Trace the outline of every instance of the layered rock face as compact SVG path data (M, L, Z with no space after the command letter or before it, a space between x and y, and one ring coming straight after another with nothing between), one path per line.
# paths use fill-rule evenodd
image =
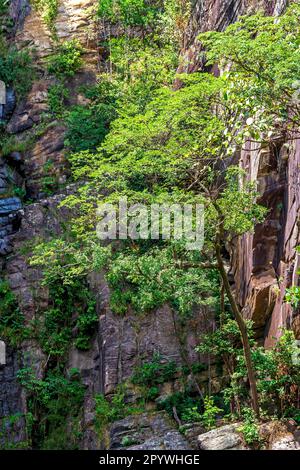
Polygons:
M194 5L193 10L185 39L185 46L181 56L181 61L180 72L184 72L189 73L200 69L203 65L203 57L201 54L201 45L197 38L198 34L208 31L221 31L236 20L240 15L253 13L260 10L264 10L268 15L278 15L282 13L289 2L286 0L206 0L197 0Z
M2 260L4 273L17 300L27 324L36 318L39 311L47 308L49 299L47 289L40 287L41 272L27 263L28 244L35 239L46 239L50 235L61 233L62 222L68 218L67 210L57 207L65 194L72 192L72 188L64 187L63 194L49 197L44 189L44 178L51 176L59 185L64 183L68 172L64 158L65 127L55 121L45 127L37 136L36 131L48 109L48 91L54 80L43 76L43 61L53 50L53 42L39 15L27 2L12 1L10 6L15 25L13 33L18 47L33 46L36 54L37 77L27 97L19 102L12 116L7 123L6 130L18 143L34 139L32 144L19 153L9 154L1 167L3 186L7 187L7 172L15 172L16 186L25 188L27 197L35 202L22 207L19 197L0 198L0 220L6 231L0 232L2 252ZM102 275L93 275L89 280L91 288L96 294L99 323L91 349L86 352L81 352L75 348L70 350L66 368L78 368L86 390L82 416L83 438L79 446L88 449L98 448L103 445L98 439L94 429L95 408L94 395L101 392L108 396L115 392L116 388L133 374L134 369L141 360L151 360L154 353L160 353L166 361L174 361L180 366L199 361L201 357L194 351L199 333L211 319L203 318L210 313L198 312L183 331L170 309L165 307L142 318L129 314L124 318L113 314L109 307L109 289ZM77 38L85 48L84 67L67 83L70 93L68 105L81 104L82 98L78 89L81 85L94 84L98 62L98 57L92 13L96 2L72 0L61 3L55 24L58 37L63 40ZM36 342L30 339L22 343L22 351L8 351L8 363L0 374L1 398L0 417L5 420L14 415L25 416L27 409L16 374L22 366L24 357L30 355L30 362L38 377L42 378L47 363L47 359ZM147 447L173 449L188 448L188 444L174 428L174 424L164 417L149 418L145 415L140 420L147 431L135 444ZM21 445L26 439L23 419L14 428L14 440ZM216 371L210 370L212 390L220 388ZM116 447L118 428L117 424L111 432L112 447ZM180 390L180 383L175 381L165 392ZM127 399L135 401L134 391L127 390ZM6 440L10 439L11 426L7 425ZM133 431L138 424L128 423L129 430ZM13 392L6 406L5 401L9 390ZM204 375L201 379L206 383L208 378ZM191 377L191 387L195 386Z

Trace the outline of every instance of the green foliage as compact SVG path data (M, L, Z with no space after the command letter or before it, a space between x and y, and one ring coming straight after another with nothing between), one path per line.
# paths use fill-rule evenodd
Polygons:
M5 450L28 449L30 445L30 441L18 441L18 434L20 427L24 425L28 418L28 414L24 415L21 413L16 413L11 415L0 418L0 450Z
M274 348L270 351L266 351L260 347L254 353L254 359L257 371L259 391L261 396L261 403L268 410L271 402L277 413L280 417L284 415L289 408L299 408L298 401L298 396L300 385L300 376L299 349L293 331L287 330L283 330Z
M41 16L44 22L48 28L52 33L53 34L55 34L56 30L55 29L55 21L58 14L59 0L33 0L33 4L34 6Z
M90 342L98 323L98 316L96 312L96 301L89 289L85 277L87 266L96 268L97 259L94 264L85 251L81 253L78 244L68 245L58 239L54 239L49 243L36 244L34 248L34 255L30 261L31 266L43 266L44 277L42 283L49 288L49 308L41 312L35 327L36 333L43 350L48 354L62 360L72 344L82 350L89 350Z
M108 281L113 290L111 298L111 306L116 313L124 314L130 304L136 312L145 312L169 302L182 316L188 316L196 305L214 306L217 283L215 273L200 271L197 267L183 270L174 257L176 253L188 262L198 256L187 252L178 242L165 247L154 246L141 243L138 247L117 252L113 256L107 275Z
M87 150L94 151L99 144L101 143L108 132L110 123L114 120L117 114L117 107L118 89L117 85L103 76L101 80L94 86L85 88L81 91L89 102L89 105L83 106L77 106L71 109L66 118L67 130L65 144L68 148L70 152L77 152ZM74 169L79 162L70 154L69 159Z
M18 140L14 135L9 135L4 134L1 138L0 149L1 147L1 155L5 157L7 156L14 151L22 153L25 152L30 149L33 144L35 140L35 138L31 136L27 138L24 137L22 140Z
M125 400L125 392L124 385L120 385L110 400L106 399L103 394L95 395L95 428L98 433L100 438L103 438L104 432L108 424L109 423L118 420L122 419L128 415L137 414L143 412L144 408L143 404L140 405L136 404L127 404Z
M65 144L71 152L85 150L95 150L96 148L103 140L108 131L108 127L114 115L114 110L110 105L102 104L103 103L93 106L77 106L71 109L66 118L67 129ZM73 161L71 157L71 162Z
M9 2L9 0L0 0L0 43L1 41L1 34L5 33L5 32L10 25L11 27L11 20L8 16Z
M51 55L48 60L48 69L49 73L55 75L59 79L63 79L73 77L82 65L82 60L83 48L77 39L66 41L57 46L57 50L55 54Z
M258 422L252 409L250 408L243 408L242 413L243 423L238 429L243 435L245 441L247 445L254 446L258 446L260 442L260 438Z
M161 9L163 1L157 0L149 2L146 0L99 0L98 14L100 18L113 23L119 23L126 27L131 26L141 26L145 27L152 24Z
M162 409L166 410L170 417L174 417L174 409L176 409L176 412L179 418L182 422L191 422L200 421L202 413L203 407L201 402L198 397L193 397L187 392L176 392L159 401L158 406Z
M297 397L300 385L300 365L296 360L299 350L292 331L284 330L273 349L267 350L256 345L251 330L251 323L248 323L248 332L252 349L252 358L256 374L261 410L271 416L275 415L281 417L294 413L298 406ZM239 332L234 321L226 316L219 327L212 333L201 338L201 343L197 350L202 353L208 354L221 359L230 378L230 386L223 390L225 404L229 404L231 408L231 413L241 416L243 406L247 407L248 397L245 379L247 372Z
M49 286L50 302L50 308L43 312L35 327L36 328L39 342L43 350L52 357L60 358L64 358L72 343L79 349L87 351L90 347L90 342L95 330L98 321L98 317L95 310L95 301L92 295L82 281L78 280L67 286L60 285L60 282L54 282Z
M214 427L216 423L216 418L223 410L217 406L215 405L213 397L208 397L208 396L204 398L204 411L201 417L201 420L206 428L210 429Z
M0 50L0 80L4 81L6 85L13 87L18 98L24 96L30 89L34 74L31 66L32 62L32 58L27 50L19 51L13 48L8 48L6 47L2 50Z
M136 442L137 441L133 438L129 436L124 436L121 441L121 443L123 447L127 447L135 444Z
M67 88L65 87L63 83L58 83L56 84L51 86L48 91L48 105L51 113L52 113L59 118L63 116L65 109L65 101L68 97L69 96L69 92Z
M44 379L37 379L32 369L28 367L18 370L18 379L26 391L27 395L27 403L33 418L31 439L34 445L38 444L41 448L48 449L73 449L77 448L76 423L80 415L82 407L84 395L84 387L79 379L78 370L72 368L66 378L61 369L57 368L48 372Z
M285 301L290 304L291 304L294 309L298 309L300 302L300 287L298 286L293 286L291 287L286 289L285 297ZM299 254L300 252L300 247L297 247L296 249ZM298 275L300 272L300 270L298 270Z
M293 308L297 309L299 305L300 301L300 287L298 286L293 286L291 287L286 289L285 299L287 303L291 304Z
M273 17L265 16L261 13L247 17L243 17L237 22L227 28L225 32L211 32L200 35L199 39L203 42L208 51L207 55L210 64L219 63L222 67L231 64L230 71L225 75L230 85L226 99L235 101L237 107L243 110L243 116L249 120L248 134L259 141L261 132L265 132L268 139L273 135L278 133L278 125L291 130L299 123L299 102L298 98L299 80L299 29L300 7L298 2L292 4L285 13L274 21ZM290 120L288 110L292 105L293 115Z
M143 363L142 365L136 368L134 373L131 379L132 383L139 385L143 385L147 387L152 387L159 384L170 381L176 376L178 368L175 361L171 361L165 362L160 354L154 354L152 361Z
M7 281L0 280L0 337L8 341L12 346L16 346L20 344L22 340L26 338L28 331L25 327L23 315L18 307L17 302L15 296L11 290L9 285Z

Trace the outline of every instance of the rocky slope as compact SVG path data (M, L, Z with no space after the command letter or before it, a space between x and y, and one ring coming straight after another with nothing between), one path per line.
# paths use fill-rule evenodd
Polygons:
M300 333L299 316L293 317L291 309L283 301L285 287L296 281L298 264L295 247L299 241L299 228L298 219L300 199L297 190L299 183L300 146L296 143L275 142L267 149L254 150L249 147L240 157L240 165L247 170L250 179L258 179L261 201L271 209L266 222L257 228L254 234L243 237L231 255L233 280L245 317L254 319L257 336L270 345L280 326L290 324ZM62 195L46 196L43 179L50 174L64 193L72 190L64 185L68 172L64 156L64 126L53 121L36 139L33 147L20 153L15 152L0 160L0 266L17 298L21 309L28 322L34 318L38 310L48 305L48 291L39 287L41 273L26 262L26 242L35 238L46 238L49 233L60 233L62 221L67 217L65 210L56 208ZM196 312L194 317L183 328L167 306L139 320L129 313L122 318L113 314L109 308L109 289L102 276L96 275L90 278L90 285L97 297L98 328L91 350L83 353L75 349L69 352L68 368L78 368L86 389L82 425L84 432L80 444L82 448L91 449L103 446L94 429L94 395L100 392L110 396L118 385L130 377L139 359L150 359L157 351L168 361L173 360L179 365L190 365L200 360L194 349L199 335L206 327L209 312ZM36 49L37 77L28 96L17 105L7 124L7 132L21 142L31 136L47 108L47 98L52 79L45 74L43 60L53 49L51 37L40 16L29 4L28 0L11 0L10 14L14 22L13 39L19 48L30 45ZM128 418L114 424L108 434L111 448L121 448L124 436L130 439L134 449L185 449L199 445L201 449L209 448L222 442L223 437L202 435L197 445L194 431L187 430L185 437L178 433L176 425L162 414L151 414ZM99 26L93 19L92 12L96 2L92 0L68 0L60 3L58 15L55 22L58 37L65 39L78 38L85 48L84 67L67 85L71 93L69 100L72 104L81 103L83 98L78 89L79 85L93 83L101 63L97 41ZM196 38L198 33L212 29L222 30L241 14L263 7L270 14L278 14L286 7L287 1L228 0L224 1L198 0L195 5L182 54L180 70L189 72L202 68L200 46ZM18 414L22 417L7 431L13 434L14 443L26 441L23 416L26 412L26 401L15 374L28 351L38 376L42 376L47 359L33 340L27 340L20 351L8 350L6 367L0 366L0 418ZM22 188L33 202L22 208L20 197L5 197L11 183ZM227 433L224 448L241 448L244 444L232 428L232 440ZM210 387L219 390L220 382L216 371L210 371ZM173 391L180 390L180 384L175 381L166 385ZM290 445L297 446L292 435L288 435ZM200 378L206 387L208 377L204 374ZM45 164L52 161L51 170Z

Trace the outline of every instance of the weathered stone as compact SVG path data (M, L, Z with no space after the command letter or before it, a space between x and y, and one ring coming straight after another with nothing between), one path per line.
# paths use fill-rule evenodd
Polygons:
M300 445L295 439L293 435L294 434L289 434L285 436L273 442L273 443L270 448L270 450L300 450Z
M92 63L93 68L97 61L97 56L95 53L96 43L95 45L96 32L93 19L93 8L95 8L95 2L92 0L67 0L60 3L57 17L55 21L55 25L57 37L61 40L69 40L75 38L79 40L85 47L86 64ZM49 55L54 50L55 44L47 27L43 22L38 10L32 9L28 15L23 19L24 23L23 27L18 29L16 35L16 41L19 46L29 44L34 47L38 58L42 58Z
M15 212L21 209L22 208L22 204L20 199L16 197L10 197L12 198L8 198L0 199L0 215L4 215L9 214L13 212Z
M293 324L293 314L291 306L284 302L286 287L297 284L299 263L295 248L300 240L299 236L298 215L300 207L300 200L298 188L300 180L298 168L300 163L300 142L296 141L289 144L289 159L280 160L280 151L284 144L280 143L276 151L279 158L275 158L273 149L253 150L249 143L248 148L241 153L241 166L245 169L250 180L258 180L261 197L261 203L270 209L264 223L257 226L254 234L248 234L240 238L232 254L232 270L234 274L236 292L239 303L243 308L245 317L253 319L260 337L266 336L265 343L267 347L272 345L280 333L280 327ZM266 164L269 169L267 173L265 169ZM261 157L264 162L261 167Z

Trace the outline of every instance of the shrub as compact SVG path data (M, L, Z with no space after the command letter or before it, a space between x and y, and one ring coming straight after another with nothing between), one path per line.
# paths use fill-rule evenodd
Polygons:
M58 283L54 283L49 286L50 300L50 308L43 312L37 327L38 338L43 350L48 354L57 358L63 358L73 341L75 346L79 349L87 351L90 347L91 338L94 333L98 321L98 317L95 308L95 301L92 295L84 284L78 280L71 285L67 286L62 286Z
M38 12L40 13L42 18L44 22L52 33L54 34L55 32L55 27L54 23L56 18L58 14L59 0L33 0L33 4Z
M111 22L116 23L118 22L125 26L145 26L152 22L155 17L159 13L162 2L157 0L157 1L148 2L147 0L99 0L98 15L102 18Z
M293 286L291 287L286 289L285 300L287 303L291 304L294 309L296 309L299 307L300 301L300 287L298 286Z
M255 417L255 415L252 409L250 408L245 407L242 411L243 422L242 426L240 426L238 430L243 434L245 441L248 445L258 445L260 441L259 429L257 421Z
M85 150L95 150L96 148L103 140L108 131L108 127L112 117L111 108L103 104L91 107L81 106L76 106L70 111L66 117L67 130L65 144L72 152L78 151L79 152Z
M188 392L176 392L170 395L162 400L160 400L158 404L159 408L163 409L171 416L169 417L174 417L174 409L176 409L176 412L180 420L184 422L191 422L200 421L201 417L201 413L203 410L203 405L198 397L191 396Z
M1 41L1 34L6 32L9 27L13 24L11 19L8 14L9 8L9 0L0 0L0 43Z
M115 393L109 402L102 393L95 396L95 428L98 433L100 438L103 438L104 431L108 423L121 419L129 415L140 413L144 411L144 407L143 404L126 404L125 398L124 385L117 386L117 388Z

